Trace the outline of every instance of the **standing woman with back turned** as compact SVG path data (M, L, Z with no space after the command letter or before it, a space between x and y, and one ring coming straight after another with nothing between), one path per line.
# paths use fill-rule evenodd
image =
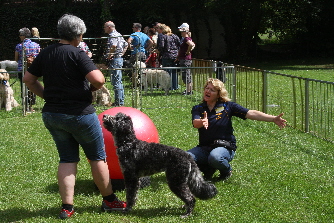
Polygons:
M44 124L52 136L57 148L60 158L58 168L58 180L59 190L62 202L62 207L59 217L63 219L71 217L74 212L74 189L77 170L77 165L80 160L79 155L79 145L81 145L90 164L94 181L103 197L102 206L102 210L124 210L126 205L123 201L118 200L112 189L109 177L109 172L107 163L101 126L92 104L92 91L99 89L104 85L105 81L103 74L94 64L85 52L77 47L82 40L82 36L86 31L85 23L79 18L75 16L66 14L59 19L57 28L60 38L60 42L43 49L33 62L24 76L23 81L34 93L45 100L45 104L42 111L42 116ZM39 77L43 77L44 87L38 80Z
M19 37L21 41L20 43L16 45L15 52L15 59L18 63L18 72L19 70L18 77L19 77L22 91L20 92L23 92L23 85L22 78L24 70L24 65L23 60L28 61L28 58L34 58L39 54L40 50L40 46L38 43L26 38L31 38L31 33L29 29L25 27L19 30ZM27 99L25 102L26 112L34 112L32 105L34 105L36 101L36 95L34 94L29 90L28 92ZM23 58L23 54L24 56L26 58ZM27 65L28 67L28 62Z
M34 40L34 42L39 43L39 40L40 36L38 28L34 27L31 29L32 38L38 38L38 40Z
M160 42L159 43L158 49L160 54L162 58L162 66L165 67L175 67L177 66L176 61L177 56L180 45L180 40L178 36L172 33L170 27L165 25L166 24L159 24L158 28L163 30ZM167 69L167 71L171 77L172 82L172 86L171 90L177 90L178 88L178 81L177 70L175 69Z

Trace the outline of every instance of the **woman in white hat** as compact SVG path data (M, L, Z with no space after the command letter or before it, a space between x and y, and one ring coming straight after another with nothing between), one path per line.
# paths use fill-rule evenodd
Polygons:
M180 46L177 58L178 61L179 59L179 64L181 68L184 67L190 67L192 63L191 51L195 48L195 44L192 40L191 38L191 34L189 29L189 25L187 23L183 23L180 27L178 27L182 37ZM186 95L190 95L193 93L192 90L192 79L191 70L189 69L182 69L182 79L183 81L186 85L186 90L181 94Z

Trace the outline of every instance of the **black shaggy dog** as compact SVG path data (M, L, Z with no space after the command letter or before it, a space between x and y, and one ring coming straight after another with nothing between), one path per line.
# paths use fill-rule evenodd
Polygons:
M139 178L145 176L149 176L153 174L165 171L168 184L172 192L176 194L185 203L186 213L180 217L188 217L192 212L195 205L195 197L205 200L214 197L218 192L214 185L205 181L204 180L200 171L190 155L181 149L157 143L150 143L137 139L133 127L131 117L119 112L116 116L106 115L103 116L103 124L106 129L112 133L117 150L116 150L124 177L127 207L125 211L129 211L134 206L139 185Z

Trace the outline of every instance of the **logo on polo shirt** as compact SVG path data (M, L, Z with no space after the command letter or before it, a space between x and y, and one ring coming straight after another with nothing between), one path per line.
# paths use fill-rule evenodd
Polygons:
M225 107L224 109L224 106L220 106L222 107L218 107L215 109L216 113L220 113L220 112L224 111Z

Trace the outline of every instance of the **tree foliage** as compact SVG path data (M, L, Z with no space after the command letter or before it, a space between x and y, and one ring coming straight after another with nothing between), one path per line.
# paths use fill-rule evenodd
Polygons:
M308 32L308 23L311 19L316 23L320 21L320 17L319 13L321 10L320 6L319 1L302 0L268 0L263 3L263 8L264 12L260 29L259 30L260 33L265 33L269 29L273 30L278 37L283 40L292 40L296 37L297 33L304 33Z
M214 37L218 37L225 47L223 57L233 60L237 58L248 58L255 55L258 39L258 35L273 30L282 43L292 43L307 46L308 50L316 49L321 51L334 46L330 33L333 28L334 14L334 1L330 0L185 0L181 1L175 0L126 0L86 0L82 1L74 0L39 0L19 1L3 0L0 5L1 31L0 37L2 49L9 45L13 49L12 39L18 40L17 35L18 29L25 26L30 27L35 26L40 27L44 36L53 37L57 36L55 25L58 18L65 13L73 13L84 19L88 28L87 37L97 37L103 35L102 24L106 21L111 20L115 22L118 31L124 34L131 34L132 23L139 22L145 26L157 21L170 25L172 30L176 30L178 25L184 22L191 24L191 30L194 34L195 41L200 38L207 38L207 55L211 55L209 51L214 50L214 46L218 45ZM219 23L218 31L212 28L213 19L217 19Z
M0 28L4 31L0 33L0 60L6 59L13 60L14 56L15 45L19 43L20 40L18 34L19 29L25 27L30 29L33 27L38 27L42 38L58 38L56 27L58 19L65 13L73 14L78 16L84 20L87 27L87 31L86 36L95 37L100 37L102 34L102 23L100 19L101 12L101 8L100 4L90 4L88 8L86 3L74 3L69 5L64 1L56 2L43 0L39 0L33 3L27 4L19 3L21 4L3 4L0 8L0 20L1 18Z

